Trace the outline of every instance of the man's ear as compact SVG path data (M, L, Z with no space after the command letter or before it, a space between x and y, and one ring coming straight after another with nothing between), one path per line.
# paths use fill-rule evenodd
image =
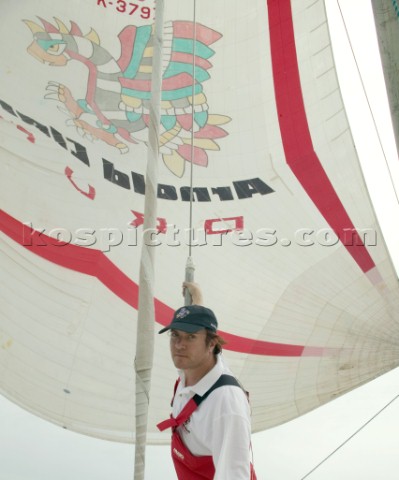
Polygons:
M217 340L216 339L212 339L209 344L209 347L212 352L217 344Z

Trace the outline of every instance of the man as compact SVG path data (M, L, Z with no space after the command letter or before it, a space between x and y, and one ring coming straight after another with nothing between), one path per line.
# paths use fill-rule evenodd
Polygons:
M247 396L222 359L221 351L224 341L217 333L218 322L212 310L202 306L202 296L198 286L191 283L183 283L184 287L189 289L193 304L179 309L175 312L171 323L158 333L169 332L171 355L179 374L172 403L172 418L157 425L160 430L172 427L172 455L177 475L179 480L256 480L251 461L251 440L250 409Z

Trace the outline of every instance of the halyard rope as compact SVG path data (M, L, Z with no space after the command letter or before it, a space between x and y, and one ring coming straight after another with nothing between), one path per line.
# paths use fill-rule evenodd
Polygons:
M398 394L391 400L374 415L359 428L343 442L336 448L326 457L299 480L303 480L307 478L317 469L330 458L339 450L352 439L362 430L369 424L381 413L395 401L399 396Z

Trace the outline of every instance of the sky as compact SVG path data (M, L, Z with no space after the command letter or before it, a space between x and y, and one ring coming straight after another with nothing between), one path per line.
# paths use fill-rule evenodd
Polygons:
M399 394L399 370L395 370L295 420L260 433L253 434L253 446L255 465L259 480L330 480L339 478L345 480L397 480L399 468L399 438L396 425L399 418L399 399L395 401L318 468L308 475L313 469ZM399 269L399 243L397 239L397 227L392 220L398 213L398 205L386 167L388 162L393 176L399 179L399 164L389 123L382 74L378 69L378 52L374 37L370 6L367 0L325 0L333 30L332 37L340 81L359 156L363 162L364 174L394 263ZM133 480L134 460L134 446L120 444L94 439L59 428L28 413L0 396L0 480ZM146 480L176 480L169 454L169 447L148 446L147 453ZM339 7L340 6L350 34L351 44L356 53L358 67L361 72L368 102L350 53L346 56L341 52L350 50ZM375 121L380 125L378 132L383 148L377 135L368 103L371 107Z

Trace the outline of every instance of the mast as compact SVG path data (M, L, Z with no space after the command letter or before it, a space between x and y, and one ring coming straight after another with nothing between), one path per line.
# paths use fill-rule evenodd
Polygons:
M153 361L154 339L154 261L155 253L149 242L151 231L155 230L156 222L158 171L159 142L160 108L162 84L162 41L164 0L155 0L156 12L153 48L149 135L146 178L145 206L144 211L143 240L140 264L139 287L139 293L135 366L136 378L135 393L136 412L135 417L136 422L135 455L135 467L134 480L144 480L145 464L145 451L146 445L150 386Z
M399 86L398 82L399 72L399 8L397 0L372 0L372 5L381 59L386 86L396 145L397 149L399 148Z

